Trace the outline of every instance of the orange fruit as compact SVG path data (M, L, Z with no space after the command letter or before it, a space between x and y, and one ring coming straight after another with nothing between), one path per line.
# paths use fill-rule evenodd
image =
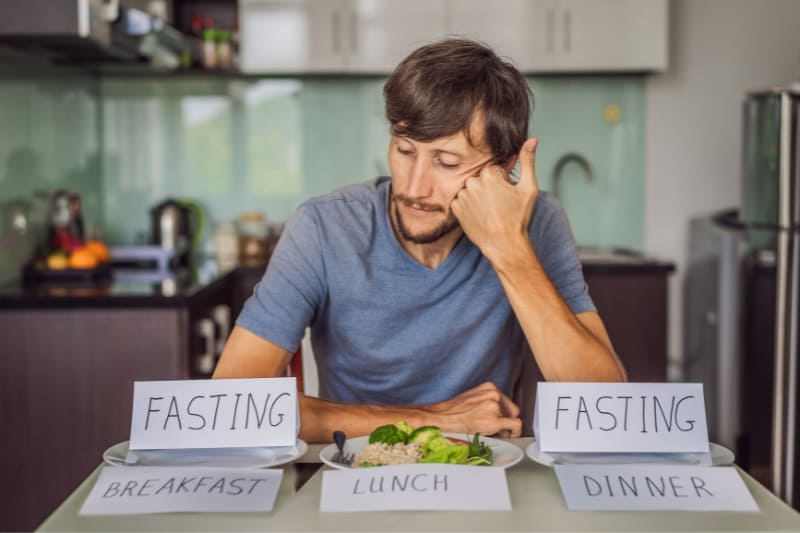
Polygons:
M110 252L107 246L103 242L95 240L87 241L83 247L91 252L97 259L99 263L104 263L110 260Z
M58 270L65 269L70 265L66 256L60 253L53 253L47 257L46 264L48 269Z
M69 267L76 269L90 269L98 267L99 262L96 256L90 250L85 247L80 247L72 252L69 258Z

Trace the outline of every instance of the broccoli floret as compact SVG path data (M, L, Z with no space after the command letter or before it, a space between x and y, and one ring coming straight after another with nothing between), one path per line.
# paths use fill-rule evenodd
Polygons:
M427 442L432 439L438 437L442 437L442 433L438 427L434 426L424 426L413 430L407 439L407 443L419 443L424 447Z
M393 424L389 424L376 428L369 436L368 441L370 444L380 442L390 445L405 442L406 436L398 427Z
M395 425L397 428L407 436L411 434L414 430L405 420L399 420Z

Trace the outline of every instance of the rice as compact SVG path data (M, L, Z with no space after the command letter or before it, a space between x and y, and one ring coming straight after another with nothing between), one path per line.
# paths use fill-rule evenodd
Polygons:
M359 454L354 459L353 464L356 468L364 463L368 463L372 465L386 465L418 463L422 456L422 451L420 443L411 443L407 444L401 443L390 445L383 443L374 443L366 445Z

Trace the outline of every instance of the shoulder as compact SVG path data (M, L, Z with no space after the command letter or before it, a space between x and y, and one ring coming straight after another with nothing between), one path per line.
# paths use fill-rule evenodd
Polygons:
M298 207L298 211L306 211L324 215L329 215L333 216L355 210L372 210L380 207L383 196L389 187L389 178L381 177L364 182L345 186L323 195L313 197L305 201Z
M320 242L336 245L344 241L348 242L369 240L380 224L380 216L385 210L386 197L389 185L389 178L377 178L366 182L345 186L326 194L310 198L300 205L287 223L287 229L314 237Z
M568 226L566 214L558 200L549 191L540 191L537 196L534 208L534 212L530 222L529 229L532 235L540 234L553 226Z

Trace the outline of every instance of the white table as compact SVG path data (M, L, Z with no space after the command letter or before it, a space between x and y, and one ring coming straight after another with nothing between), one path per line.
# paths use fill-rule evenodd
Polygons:
M800 531L800 515L776 497L746 473L739 471L761 511L757 513L710 512L576 512L567 510L553 470L537 464L526 457L521 462L506 471L513 509L509 512L387 512L365 513L319 513L322 468L297 492L293 491L298 474L292 465L286 465L282 484L273 511L268 513L189 513L88 517L77 516L77 512L94 484L100 467L89 476L40 527L41 531L368 531L597 531ZM298 462L318 462L319 445L311 445L307 454ZM532 440L523 438L510 441L524 449Z

